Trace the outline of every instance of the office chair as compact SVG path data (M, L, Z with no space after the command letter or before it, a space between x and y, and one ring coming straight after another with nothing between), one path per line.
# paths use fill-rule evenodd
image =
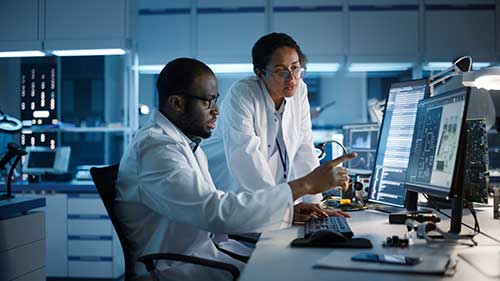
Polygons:
M115 187L118 175L119 164L99 168L93 167L89 170L97 190L109 216L113 226L119 238L123 251L125 262L125 270L124 281L131 281L138 278L134 268L135 262L131 254L131 242L127 240L121 223L115 213L114 208L114 201L116 193ZM233 277L234 281L238 278L240 273L238 268L231 264L221 262L198 257L179 254L167 253L157 253L141 256L136 260L144 264L152 279L158 281L155 271L156 267L156 261L161 260L168 260L186 262L219 269L229 272Z

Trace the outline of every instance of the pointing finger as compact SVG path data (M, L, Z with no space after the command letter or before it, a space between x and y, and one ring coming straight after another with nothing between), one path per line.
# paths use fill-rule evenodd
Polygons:
M330 161L329 164L331 163L331 165L336 166L344 162L352 159L356 157L357 157L357 153L353 152L348 154L347 154Z

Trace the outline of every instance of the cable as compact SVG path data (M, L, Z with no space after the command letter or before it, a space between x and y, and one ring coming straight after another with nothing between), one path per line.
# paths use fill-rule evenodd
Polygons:
M321 152L321 154L317 157L321 160L325 153L324 149L326 145L330 143L335 143L342 147L343 153L344 155L348 154L348 151L344 145L338 141L334 140L330 140L321 143L316 146Z
M450 216L439 209L439 208L436 203L427 196L427 194L423 194L424 197L432 204L434 209L441 214L451 219L451 216ZM476 235L479 234L481 234L486 237L500 244L500 240L495 238L490 235L483 232L479 230L480 231L477 231L472 238ZM476 232L476 229L462 222L461 223L462 225ZM474 209L474 213L473 217L475 218L475 223L477 223L478 228L479 226L479 225L475 211Z

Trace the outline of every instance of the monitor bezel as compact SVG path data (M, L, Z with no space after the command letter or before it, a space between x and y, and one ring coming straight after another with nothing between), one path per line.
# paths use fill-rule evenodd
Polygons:
M380 145L380 140L382 136L382 133L384 129L385 111L387 107L387 104L389 100L390 90L394 88L409 87L414 86L421 85L425 83L425 91L424 96L422 100L426 99L430 96L429 83L429 78L423 78L421 79L409 80L405 81L392 83L384 105L384 114L381 125L379 131L377 143L377 147L375 152L375 156L374 163L371 175L368 197L368 201L371 203L376 203L391 206L403 208L406 206L406 192L405 194L402 205L395 204L386 202L379 200L371 199L370 196L371 192L374 187L374 182L373 177L375 174L377 166L377 158L379 153ZM405 190L405 183L402 183ZM413 145L413 139L412 142Z
M425 194L446 199L459 197L463 191L461 174L463 174L463 169L462 169L465 144L466 123L470 92L470 88L462 86L442 93L424 100L423 101L427 103L439 99L443 99L456 94L465 90L464 105L463 113L461 123L458 146L455 157L455 165L453 171L453 175L449 192L446 194L426 188L424 184L408 183L408 172L407 174L405 186L406 190ZM415 131L412 143L412 148L415 146Z
M49 147L32 146L34 147L26 147L27 154L24 158L22 168L22 173L27 174L37 175L49 173L54 174L63 174L67 172L69 164L71 149L69 146L59 147L52 149ZM29 167L30 155L34 152L54 152L55 154L54 163L52 168L37 168Z

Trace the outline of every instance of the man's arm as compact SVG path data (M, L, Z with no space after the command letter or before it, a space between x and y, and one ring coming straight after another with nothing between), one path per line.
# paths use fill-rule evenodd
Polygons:
M138 158L138 168L139 186L138 190L140 202L158 213L168 217L172 220L191 225L211 232L228 233L235 233L253 231L262 227L279 228L286 210L293 205L291 190L284 184L251 192L236 193L225 193L214 188L212 183L206 181L202 174L193 169L182 149L178 144L166 138L162 140L153 140L146 143L141 147L141 152Z

